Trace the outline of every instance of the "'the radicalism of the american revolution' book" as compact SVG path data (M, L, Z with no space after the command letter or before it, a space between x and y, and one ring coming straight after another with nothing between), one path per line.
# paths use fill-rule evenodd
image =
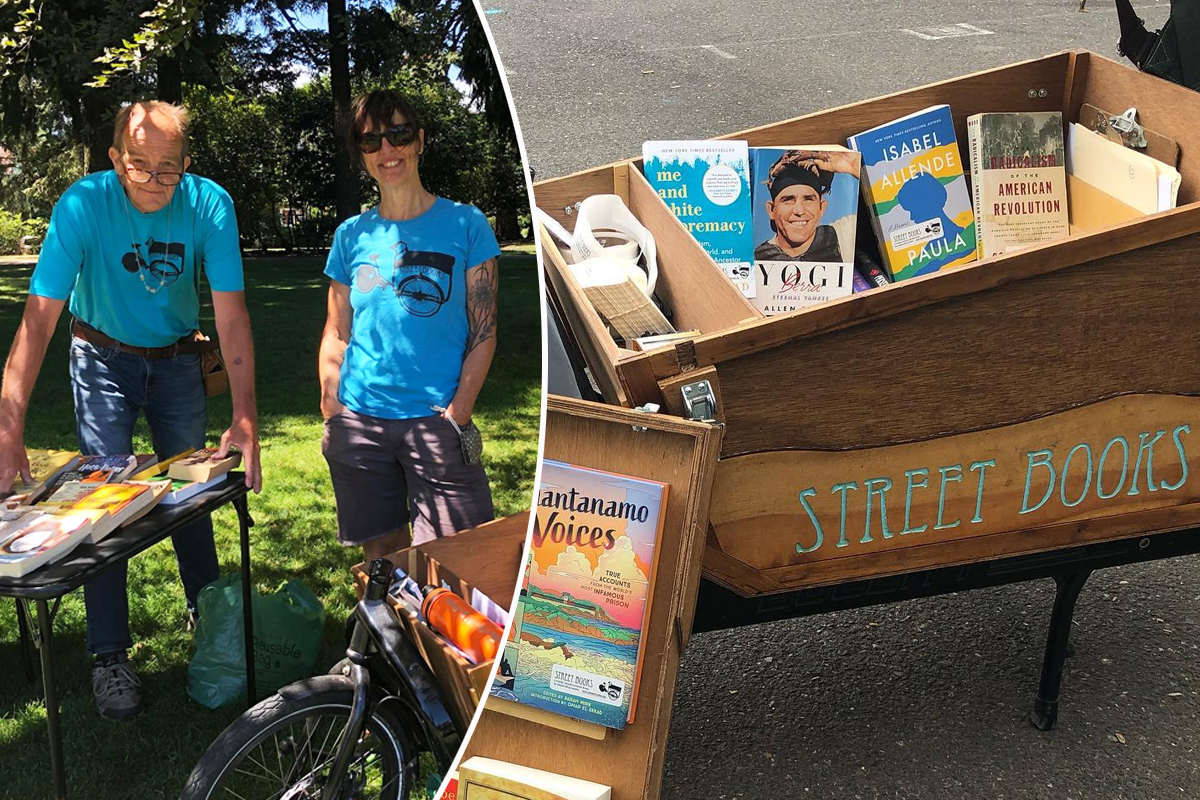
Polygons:
M863 154L863 194L872 212L872 220L881 251L895 280L903 280L969 262L976 258L976 235L972 206L950 110L948 106L938 104L849 138L849 146Z
M750 171L746 141L648 141L643 144L644 173L648 182L674 215L690 232L745 297L753 297L754 285L751 276L751 259L752 255Z
M859 154L838 145L785 148L752 147L755 296L751 302L768 317L850 295L853 290L853 269L861 160Z
M546 460L543 465L527 571L499 675L492 689L493 695L609 728L623 728L631 720L659 539L662 528L668 485Z
M974 207L980 245L979 256L985 258L1038 243L1067 237L1069 233L1063 121L1061 111L1043 112L977 114L968 118L968 134Z

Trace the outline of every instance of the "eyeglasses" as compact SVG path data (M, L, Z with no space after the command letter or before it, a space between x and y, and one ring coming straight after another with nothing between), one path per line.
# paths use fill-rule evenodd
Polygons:
M382 132L362 133L358 135L357 140L360 151L365 154L370 154L379 151L385 138L393 147L398 148L404 147L412 143L417 137L417 130L408 124L401 124Z
M134 183L143 184L147 183L152 179L156 180L159 185L166 187L177 186L181 181L183 173L179 172L165 172L144 170L133 165L126 164L127 177Z

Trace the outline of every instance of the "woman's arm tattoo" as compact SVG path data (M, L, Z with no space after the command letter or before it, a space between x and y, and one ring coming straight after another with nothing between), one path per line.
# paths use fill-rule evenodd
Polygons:
M483 262L471 270L468 279L467 309L469 328L469 334L465 353L468 354L479 345L495 335L496 321L497 259L493 258Z

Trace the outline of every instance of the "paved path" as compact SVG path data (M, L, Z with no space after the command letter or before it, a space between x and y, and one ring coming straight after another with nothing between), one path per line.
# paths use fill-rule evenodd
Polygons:
M1076 619L1059 730L1038 734L1026 721L1036 687L1053 587L1049 581L697 636L683 661L666 759L663 798L990 800L1199 798L1200 563L1189 559L1099 573L1084 591ZM577 0L569 4L522 0L483 0L515 97L530 161L542 179L639 154L643 139L715 135L1078 45L1115 58L1116 20L1111 1L1088 0L1088 13L1078 13L1078 0L889 2L862 0L832 3L738 0L723 2ZM1169 4L1140 2L1139 11L1154 26L1164 21Z

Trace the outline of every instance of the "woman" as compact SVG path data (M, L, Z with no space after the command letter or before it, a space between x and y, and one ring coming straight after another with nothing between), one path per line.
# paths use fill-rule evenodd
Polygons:
M368 560L410 545L408 526L412 522L412 541L419 543L492 520L493 506L487 477L477 457L467 458L459 430L478 435L469 420L495 351L497 260L501 250L481 210L432 195L423 187L418 169L426 137L415 109L401 93L382 89L355 100L351 117L351 150L379 187L380 205L344 222L335 233L325 272L331 279L326 322L320 349L321 410L326 424L322 450L329 465L336 499L340 542L363 547Z

